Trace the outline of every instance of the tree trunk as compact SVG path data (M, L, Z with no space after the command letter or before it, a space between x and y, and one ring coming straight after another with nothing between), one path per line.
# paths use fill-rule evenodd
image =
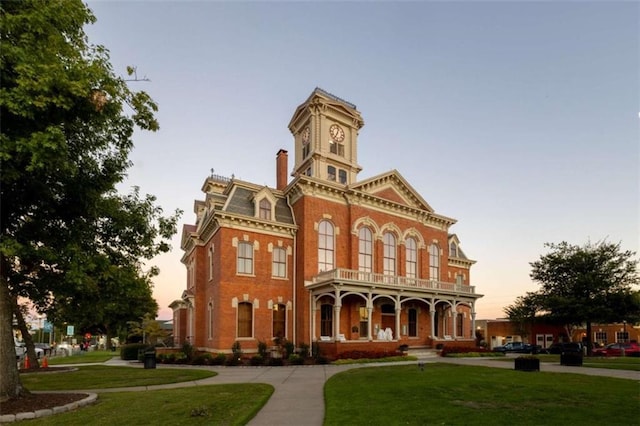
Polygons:
M35 352L35 348L34 344L33 339L28 328L22 311L16 300L15 301L13 308L14 315L17 321L17 326L21 333L26 346L27 352L25 356L29 357L30 364L30 368L34 369L38 369L40 368L38 360Z
M15 300L10 293L5 277L0 278L0 402L10 398L20 396L29 393L23 387L20 378L16 360L14 336L13 331L13 308Z

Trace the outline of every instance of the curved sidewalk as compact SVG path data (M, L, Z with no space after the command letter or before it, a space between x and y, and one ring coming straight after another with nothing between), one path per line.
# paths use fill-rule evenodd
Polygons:
M216 376L194 381L160 385L94 390L76 390L73 392L99 393L114 392L129 392L232 383L265 383L274 386L274 392L266 404L248 424L251 426L292 425L314 426L323 424L325 411L324 402L324 384L332 375L354 368L395 365L416 365L420 362L428 363L448 363L496 368L513 369L513 363L487 358L444 358L429 356L415 361L392 363L386 363L273 367L211 367L184 365L159 366L163 368L201 368L216 371ZM568 373L612 377L640 381L640 372L636 371L564 366L554 363L541 363L541 372ZM123 365L143 368L141 364L113 358L104 365Z

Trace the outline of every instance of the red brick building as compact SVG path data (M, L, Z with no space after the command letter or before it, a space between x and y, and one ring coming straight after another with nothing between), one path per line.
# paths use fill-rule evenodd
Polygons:
M276 186L272 187L211 175L203 183L204 200L194 202L195 224L184 226L182 238L183 262L187 269L187 284L181 299L173 303L174 323L182 324L176 343L187 340L199 349L214 352L228 352L237 340L245 352L255 351L259 341L269 344L275 337L283 337L297 345L318 342L328 354L356 349L394 349L402 344L428 348L439 343L471 344L475 336L475 302L480 296L471 284L470 269L474 261L467 258L456 235L449 231L455 220L436 212L396 170L358 181L361 168L357 161L358 133L364 122L356 106L316 88L304 103L296 109L288 126L294 138L295 151L292 179L288 179L288 152L280 149L276 158Z

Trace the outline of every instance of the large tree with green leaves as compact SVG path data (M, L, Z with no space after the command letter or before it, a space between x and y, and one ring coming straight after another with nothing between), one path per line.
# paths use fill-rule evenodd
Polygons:
M640 319L640 300L637 286L640 284L634 252L621 250L621 243L615 244L603 241L579 246L564 242L557 244L547 244L549 252L541 256L539 260L532 262L531 278L542 287L536 292L531 292L517 299L515 303L504 310L511 319L520 322L541 317L548 321L564 325L569 336L573 327L586 325L589 352L591 348L591 325L595 322L617 322L621 321L636 322Z
M24 0L0 2L0 112L2 119L0 142L0 195L1 199L0 284L0 399L18 396L24 393L14 361L12 315L20 297L28 299L42 312L60 321L80 304L87 316L101 310L104 317L115 315L102 295L122 295L120 315L128 309L126 299L134 288L150 291L150 277L157 271L145 271L143 261L169 249L169 239L175 232L179 212L166 217L153 196L140 196L138 189L123 197L115 188L126 177L135 128L155 131L159 127L153 113L158 109L147 93L130 89L125 80L114 72L106 48L89 44L83 27L96 21L91 12L80 0ZM158 307L150 304L148 312Z

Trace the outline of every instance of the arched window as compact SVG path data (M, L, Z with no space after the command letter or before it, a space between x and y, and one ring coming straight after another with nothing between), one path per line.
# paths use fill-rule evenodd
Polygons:
M362 227L359 231L359 271L364 272L372 272L373 254L373 240L372 233L370 229L366 227Z
M253 329L252 324L252 304L248 302L242 302L238 304L237 319L237 337L241 338L244 337L252 337L252 333Z
M327 304L321 304L321 313L320 330L321 336L326 336L333 337L333 305Z
M384 250L383 269L383 273L386 275L396 275L396 239L394 235L386 232L383 237Z
M406 260L406 277L411 278L417 278L417 244L415 239L410 237L405 240Z
M431 280L439 280L439 263L440 265L439 256L439 249L436 244L432 244L429 249L429 259L430 263L429 268L430 272L430 276L429 276Z
M286 306L283 304L273 304L273 337L286 337L286 326L285 328L286 320Z
M239 242L237 250L237 274L253 274L253 244L245 242Z
M271 203L265 198L264 198L260 200L259 205L259 215L260 219L271 220Z
M456 243L452 241L449 246L449 256L452 257L458 257L458 252Z
M213 280L214 260L214 248L213 243L209 248L208 252L209 270L209 280Z
M327 271L334 269L334 249L335 245L334 238L334 226L329 222L324 220L319 223L318 250L318 272Z

